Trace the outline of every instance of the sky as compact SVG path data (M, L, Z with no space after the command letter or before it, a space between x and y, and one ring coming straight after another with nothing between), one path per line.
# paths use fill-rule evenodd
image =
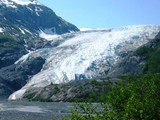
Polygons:
M160 0L37 0L41 3L51 8L56 14L64 19L69 22L75 25L79 28L113 28L130 25L135 25L152 24L156 24L160 25Z

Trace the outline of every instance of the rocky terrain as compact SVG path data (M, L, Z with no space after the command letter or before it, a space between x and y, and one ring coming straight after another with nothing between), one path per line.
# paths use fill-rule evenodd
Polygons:
M28 52L40 48L51 46L49 41L45 40L46 39L41 38L39 34L42 32L48 34L60 34L67 33L71 31L78 31L78 28L71 24L67 22L58 16L49 8L43 5L36 1L32 2L19 2L12 0L1 0L0 3L0 34L0 38L2 41L3 38L3 42L1 41L1 45L6 48L5 49L1 47L0 48L0 59L1 57L0 63L1 67L7 66L12 64L22 56ZM5 36L10 36L6 38L9 40L4 39ZM4 46L7 42L8 45ZM16 55L14 54L17 53Z
M0 97L7 97L14 91L19 89L26 84L30 77L39 72L40 72L41 69L44 62L46 60L40 57L30 59L29 62L22 65L16 65L14 64L19 58L28 53L35 50L42 48L46 48L51 46L55 46L51 42L43 38L43 35L52 34L62 34L71 32L75 31L79 31L77 27L69 23L58 16L49 8L43 5L36 1L32 1L24 2L17 0L18 1L10 0L1 0L0 3Z
M43 58L39 57L35 58L31 58L28 63L24 63L19 65L16 65L14 64L7 67L4 67L0 69L0 97L6 97L15 91L19 89L25 85L28 81L27 80L32 76L39 72L40 72L40 71L42 67L45 62L45 60Z
M112 76L115 75L129 75L144 74L144 73L146 74L148 70L151 73L156 73L160 72L158 71L159 53L160 36L160 31L155 37L154 39L153 39L149 42L145 44L132 53L127 55L125 58L120 61L119 62L113 69L110 75ZM151 61L155 68L157 67L157 70L151 71L149 70L152 68L148 68L148 63L150 63Z

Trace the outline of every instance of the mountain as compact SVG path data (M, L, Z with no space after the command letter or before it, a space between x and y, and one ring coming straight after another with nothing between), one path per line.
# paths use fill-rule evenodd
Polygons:
M36 33L38 34L40 30L47 32L53 33L60 34L66 33L72 31L78 31L78 28L62 19L62 18L57 16L51 9L35 1L31 2L21 2L18 0L1 0L0 4L1 22L2 20L1 28L5 27L2 25L5 23L9 23L17 25L17 26L22 33L25 32L32 33ZM27 30L27 31L25 30L26 28Z
M53 35L57 35L78 31L80 30L75 26L68 22L64 20L60 17L55 14L51 9L43 5L35 0L31 0L26 2L18 0L0 0L0 97L4 96L8 96L10 94L24 86L30 77L38 72L40 72L41 68L44 63L45 59L41 58L42 57L35 58L31 58L27 64L22 64L18 66L14 64L16 61L24 55L32 51L34 51L41 48L46 48L54 46L49 40L43 38L43 35L49 35L47 36Z
M75 26L67 22L60 17L55 14L51 9L45 6L34 0L33 1L23 2L19 0L1 0L0 3L0 40L1 38L0 45L0 68L3 67L13 64L14 62L22 56L30 51L36 50L37 49L46 47L51 46L49 41L46 40L40 37L40 33L51 34L62 34L71 32L75 31L79 31L79 29ZM15 55L17 52L17 56Z
M38 50L31 52L20 58L15 64L18 66L27 63L30 58L34 58L39 57L45 59L45 63L43 65L41 71L31 77L28 83L23 87L19 90L12 94L9 99L18 99L22 98L24 93L29 90L34 88L43 87L52 84L50 83L56 84L67 83L71 81L83 80L90 79L100 78L105 76L114 77L121 75L135 74L140 73L140 68L136 68L130 71L132 72L126 72L126 68L131 69L135 66L139 64L140 58L136 57L135 59L126 59L134 52L139 48L144 45L152 41L159 32L160 30L160 26L156 25L140 25L138 26L128 26L115 29L98 30L94 30L65 34L57 36L54 35L49 37L51 39L52 37L51 43L54 47L38 49ZM127 60L131 60L128 63L133 63L131 68L129 64L127 64ZM125 69L122 65L125 65ZM48 37L46 35L46 40ZM126 62L123 64L121 63Z

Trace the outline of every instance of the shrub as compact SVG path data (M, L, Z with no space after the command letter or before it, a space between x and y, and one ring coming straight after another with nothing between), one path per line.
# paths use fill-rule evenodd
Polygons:
M90 103L80 104L76 104L70 116L70 118L64 118L63 120L69 119L74 120L118 120L116 119L123 120L159 120L160 116L160 88L159 90L160 84L160 75L159 74L155 75L141 75L122 77L125 81L118 85L114 85L111 92L110 91L106 98L106 102L96 105L98 106L92 106L94 105Z

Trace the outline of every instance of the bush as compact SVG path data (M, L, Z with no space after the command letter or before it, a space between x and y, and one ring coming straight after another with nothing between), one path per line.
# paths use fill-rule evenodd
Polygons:
M127 85L123 84L116 86L113 87L112 92L109 93L107 101L112 107L112 109L114 112L114 118L117 119L136 119L136 120L140 119L149 120L153 119L158 120L160 117L160 88L159 90L160 84L160 75L141 75L133 77L128 77L127 79L128 83ZM133 78L137 80L134 81L132 80Z
M160 116L160 88L159 90L160 84L160 75L158 74L156 75L141 75L122 77L125 81L118 85L113 86L112 91L108 94L106 98L106 102L100 104L96 106L94 106L90 103L82 104L77 104L74 108L69 119L74 120L118 120L116 119L125 120L159 120ZM62 119L66 120L67 118Z

